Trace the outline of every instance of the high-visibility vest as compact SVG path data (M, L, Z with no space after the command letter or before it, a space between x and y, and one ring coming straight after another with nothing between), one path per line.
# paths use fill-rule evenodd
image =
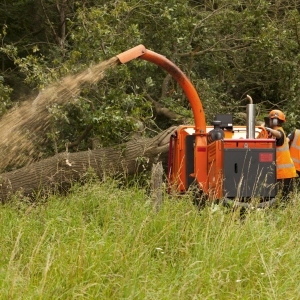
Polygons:
M299 171L300 171L300 130L296 129L294 134L294 138L291 144L290 145L290 154L295 166L296 170Z
M290 155L289 146L286 136L282 127L277 127L276 130L278 130L278 129L282 131L284 135L284 142L282 146L276 146L276 161L277 179L279 179L292 178L297 177L295 167Z

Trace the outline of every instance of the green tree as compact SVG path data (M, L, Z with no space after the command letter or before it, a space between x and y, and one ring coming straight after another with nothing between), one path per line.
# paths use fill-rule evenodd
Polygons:
M239 113L245 110L246 94L250 94L258 105L260 119L272 108L277 107L285 111L288 119L288 128L299 125L297 118L299 111L297 104L299 89L299 2L286 0L272 1L257 0L249 1L230 0L210 1L195 1L181 0L161 1L149 0L141 2L136 0L99 1L39 0L16 1L17 5L6 4L0 8L8 10L11 16L22 16L13 26L13 19L0 20L7 30L1 51L5 57L5 65L9 62L20 79L25 75L25 82L37 90L70 74L74 74L108 59L138 44L143 44L149 49L166 56L176 64L188 75L198 91L209 123L216 113L233 113L236 122L240 122ZM76 145L76 149L86 149L89 137L97 137L104 146L126 142L138 128L147 136L151 136L177 122L193 122L189 104L177 83L160 68L140 60L136 60L108 71L105 78L92 86L85 86L76 100L61 107L55 106L50 108L54 118L52 128L48 135L55 143L57 151L65 149L65 144ZM34 3L34 19L19 11L28 11ZM54 152L49 143L45 148L47 155ZM166 107L174 114L166 113L160 107ZM19 32L22 26L26 29L24 35ZM41 29L35 36L33 29Z

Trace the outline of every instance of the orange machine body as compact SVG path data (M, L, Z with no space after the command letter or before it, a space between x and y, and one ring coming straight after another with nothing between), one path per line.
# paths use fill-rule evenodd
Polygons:
M151 62L159 66L169 73L179 84L185 93L193 111L194 119L194 126L180 126L172 136L170 140L170 152L168 174L170 188L180 192L186 192L194 182L198 189L208 195L208 199L219 199L223 197L233 198L238 197L247 198L252 196L275 197L275 189L270 187L276 183L275 148L275 141L267 138L267 131L262 127L255 127L256 137L251 139L247 138L246 127L236 127L224 128L224 138L214 140L207 134L215 128L206 125L205 116L201 101L195 88L183 72L173 63L164 56L147 49L143 45L139 45L116 56L122 64L134 59L139 58Z
M276 165L276 149L275 140L265 138L266 134L264 130L259 126L255 128L257 138L253 139L246 139L246 126L235 126L230 130L224 130L224 139L215 141L204 147L197 148L194 152L195 143L194 130L194 126L180 126L171 138L172 150L170 148L171 162L169 166L169 182L172 189L180 193L185 192L190 189L193 184L198 184L194 173L193 161L197 153L206 152L207 159L205 168L207 172L205 185L206 189L202 189L211 201L225 197L232 198L239 196L242 198L249 198L255 196L262 196L265 198L270 198L275 197L276 193L275 183ZM208 133L214 128L211 126L207 126Z

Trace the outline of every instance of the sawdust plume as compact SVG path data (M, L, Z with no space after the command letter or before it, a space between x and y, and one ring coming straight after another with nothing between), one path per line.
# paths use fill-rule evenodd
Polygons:
M0 119L0 171L2 172L9 166L22 166L32 162L36 158L35 145L46 138L46 131L49 126L50 114L47 107L56 103L61 105L68 102L75 102L80 92L81 84L93 84L101 80L104 76L107 69L116 66L119 62L118 58L114 57L90 68L78 74L65 77L61 81L51 85L43 90L34 100L29 100L22 102L20 106L15 107Z

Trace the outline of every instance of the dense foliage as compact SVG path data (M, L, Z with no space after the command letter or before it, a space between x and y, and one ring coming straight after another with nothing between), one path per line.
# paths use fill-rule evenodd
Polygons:
M300 64L299 45L300 3L290 0L271 1L261 0L245 1L235 0L203 1L185 0L155 1L119 0L114 1L92 0L83 1L67 0L16 0L0 4L0 13L2 66L0 80L0 110L2 114L14 104L70 73L76 73L139 44L143 44L149 49L166 56L181 68L189 77L198 91L204 106L208 124L216 113L233 113L236 122L240 122L238 112L245 112L246 94L250 94L258 105L258 118L262 118L272 108L282 109L287 115L287 130L298 125L298 99L300 74L299 69ZM188 102L177 83L167 78L164 71L144 61L136 60L108 71L105 78L96 85L84 87L76 103L50 110L54 116L53 127L48 136L57 141L59 149L64 149L66 142L74 141L90 125L92 129L80 145L80 149L87 148L87 138L98 137L103 145L126 141L142 122L145 134L152 134L171 125L173 121L157 116L149 97L186 118L192 117Z

